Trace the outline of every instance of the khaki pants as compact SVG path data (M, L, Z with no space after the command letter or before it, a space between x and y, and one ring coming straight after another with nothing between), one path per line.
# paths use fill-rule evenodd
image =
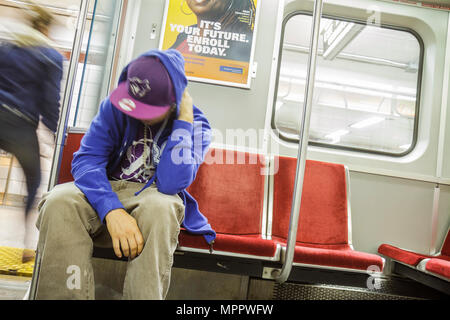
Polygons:
M95 299L95 288L92 260L93 245L112 248L112 241L106 228L81 191L72 183L66 183L55 187L52 191L46 194L38 206L40 214L36 225L40 231L38 249L42 258L39 279L37 286L37 299ZM111 181L111 185L125 208L136 220L145 241L144 249L140 255L133 260L128 262L123 295L123 299L165 299L169 286L173 255L177 245L180 225L184 217L184 204L178 195L166 195L159 192L154 184L136 196L134 194L142 188L144 184L122 181Z

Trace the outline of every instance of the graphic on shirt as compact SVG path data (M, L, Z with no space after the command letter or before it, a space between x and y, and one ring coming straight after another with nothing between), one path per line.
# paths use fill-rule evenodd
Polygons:
M120 179L125 180L137 180L134 182L139 182L144 183L153 176L154 170L153 166L151 164L151 158L144 159L145 155L150 153L150 147L144 144L144 139L140 139L140 140L133 142L133 144L127 151L124 161L122 161ZM145 160L145 166L143 165Z
M112 175L114 179L121 180L125 180L134 182L145 183L154 175L155 170L159 163L161 155L168 141L164 141L160 148L156 142L151 139L147 139L147 144L145 144L144 131L142 128L139 133L138 137L128 149L122 160L120 165L114 174Z

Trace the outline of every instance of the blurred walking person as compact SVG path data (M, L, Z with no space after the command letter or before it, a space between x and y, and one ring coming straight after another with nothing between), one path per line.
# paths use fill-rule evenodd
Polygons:
M27 199L25 209L26 217L32 208L41 179L41 174L39 144L36 131L40 121L46 126L51 133L56 132L59 116L60 87L62 76L62 68L63 56L53 48L52 43L48 37L49 29L54 20L51 13L41 7L33 5L27 16L29 26L11 33L12 41L0 45L0 148L14 155L20 163L26 177L27 191Z

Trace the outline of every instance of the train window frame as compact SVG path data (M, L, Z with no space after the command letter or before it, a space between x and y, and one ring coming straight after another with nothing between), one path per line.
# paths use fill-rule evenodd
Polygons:
M415 112L412 140L410 147L405 151L398 153L365 148L338 145L321 142L308 141L308 146L347 151L372 154L398 158L406 156L414 150L418 141L420 110L421 91L425 48L423 40L417 31L407 27L381 23L379 27L382 28L407 32L414 36L418 42L420 51L419 56L419 61L417 79L417 84ZM277 65L276 80L274 88L274 92L272 108L271 123L271 128L282 141L297 145L299 142L299 138L292 138L284 134L282 130L278 129L275 122L277 97L280 78L280 72L283 54L283 45L285 36L286 26L290 19L298 15L304 15L312 17L312 11L296 10L286 15L283 20L282 25ZM367 25L366 21L355 18L344 17L322 14L322 18Z

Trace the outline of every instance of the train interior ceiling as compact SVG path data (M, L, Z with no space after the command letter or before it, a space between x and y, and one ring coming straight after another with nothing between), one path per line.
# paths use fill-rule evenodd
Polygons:
M214 130L212 148L262 154L282 172L284 161L297 157L300 133L306 129L309 134L307 165L327 163L342 165L346 172L348 210L346 214L349 247L355 252L381 257L384 265L374 271L308 263L295 264L287 282L279 283L270 272L282 268L286 250L282 244L278 261L245 257L246 265L239 255L220 252L213 254L180 248L176 253L168 299L423 299L448 298L450 291L448 263L445 276L426 269L426 262L436 257L450 262L450 125L450 99L450 1L424 1L324 0L319 36L311 114L309 128L304 128L300 122L307 96L309 57L312 40L314 0L258 0L248 86L236 86L192 79L188 87L195 104L204 112ZM54 13L56 21L49 35L58 51L65 57L61 94L61 107L67 106L67 116L60 125L70 136L83 135L97 112L99 104L115 87L122 69L132 60L148 50L160 48L167 3L175 0L34 0ZM22 299L30 285L34 261L21 264L22 249L36 249L38 231L34 226L38 215L36 207L26 219L23 212L27 195L25 177L16 159L0 149L0 299ZM114 273L123 274L127 263L94 257L97 299L120 299L123 278L108 276ZM271 241L277 217L277 172L262 179L261 211L256 218L262 239ZM0 0L0 41L10 42L12 33L21 28L26 0ZM55 179L54 168L60 161L53 141L42 138L40 142L42 177L36 204ZM414 263L402 258L406 256L427 256L425 260ZM293 190L280 196L290 203ZM300 219L299 230L308 228ZM87 5L85 20L79 19ZM330 221L320 221L325 227Z

